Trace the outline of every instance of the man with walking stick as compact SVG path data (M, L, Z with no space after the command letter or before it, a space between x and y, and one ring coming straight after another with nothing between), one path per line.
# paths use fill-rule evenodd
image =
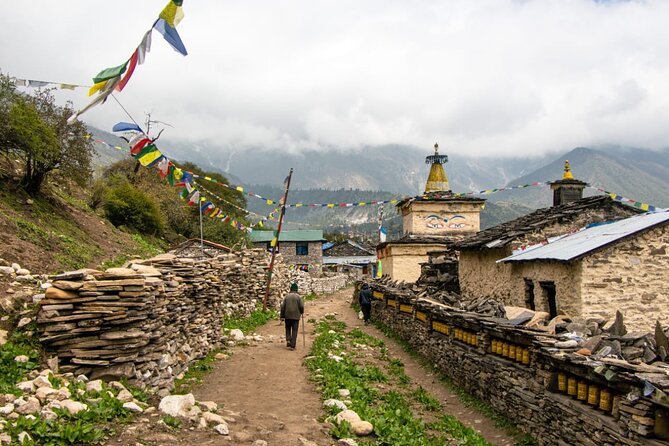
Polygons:
M285 322L286 339L287 347L291 350L295 350L297 339L300 319L304 311L304 305L301 298L297 292L298 291L298 287L296 283L291 283L289 292L281 303L280 316L281 320Z

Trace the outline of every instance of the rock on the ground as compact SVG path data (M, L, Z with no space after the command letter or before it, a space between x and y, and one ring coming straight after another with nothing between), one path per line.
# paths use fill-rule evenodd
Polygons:
M237 341L241 341L245 339L245 337L243 333L240 329L232 329L229 334L229 335L233 340Z
M17 399L14 403L15 407L15 412L22 415L26 415L32 413L41 411L41 406L39 400L36 398L31 396L26 399L22 398Z
M358 444L354 439L348 438L344 438L346 439L339 439L337 443L337 446L358 446Z
M124 388L124 389L120 390L117 396L116 397L119 401L126 402L132 402L134 398L131 392Z
M101 392L103 388L103 385L102 380L97 379L89 382L86 385L86 390L89 391L94 391Z
M162 399L159 405L159 410L165 414L177 417L188 417L190 409L195 405L195 399L192 393L184 395L168 395Z
M335 399L328 399L323 402L323 406L326 407L336 407L340 409L341 410L347 410L347 408L346 404L339 400Z
M302 446L319 446L318 444L305 438L306 437L299 436L298 439L301 445Z
M229 429L227 424L217 424L213 429L218 433L221 435L229 435Z
M75 414L88 408L86 404L76 401L67 399L60 402L61 407L66 410L71 414Z
M371 434L373 431L373 426L370 422L364 421L351 422L351 428L352 432L359 436L365 436Z
M350 423L359 422L361 421L361 419L357 413L355 411L346 409L342 411L337 414L335 419L337 424L339 424L343 421L346 421Z
M338 392L339 396L343 398L347 398L350 397L350 390L346 389L339 389Z
M31 437L27 432L23 431L24 432L19 433L17 437L19 444L24 444L33 442Z
M135 403L131 401L132 402L126 402L123 404L123 408L130 410L132 412L139 413L143 412L143 410L140 406Z
M203 412L201 415L202 419L203 419L209 424L227 424L223 417L219 415L209 412Z
M268 443L264 440L259 440L261 439L257 440L253 443L253 446L268 446Z
M218 405L216 402L210 401L199 401L201 402L197 402L197 403L201 408L202 409L210 412L214 412L218 410Z

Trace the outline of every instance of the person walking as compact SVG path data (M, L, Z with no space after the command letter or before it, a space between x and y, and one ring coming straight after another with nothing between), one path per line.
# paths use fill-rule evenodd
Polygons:
M304 311L304 305L302 300L298 293L298 285L295 283L291 283L289 292L281 303L280 314L280 319L285 322L286 343L288 348L295 351L297 341L298 331L300 319Z
M363 283L360 290L359 295L359 301L363 315L364 323L367 324L369 323L371 316L371 306L372 294L367 283Z

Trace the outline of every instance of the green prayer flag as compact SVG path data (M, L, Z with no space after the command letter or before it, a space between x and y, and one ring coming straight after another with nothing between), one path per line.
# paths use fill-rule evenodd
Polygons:
M121 76L126 70L128 61L123 64L115 67L107 68L101 71L93 78L93 82L97 84L97 83L113 78Z

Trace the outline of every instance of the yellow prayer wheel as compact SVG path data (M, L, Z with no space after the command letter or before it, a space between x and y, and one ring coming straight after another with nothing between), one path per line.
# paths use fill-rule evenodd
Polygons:
M558 390L563 393L567 393L567 378L566 374L562 373L558 373Z
M460 340L461 338L461 334L460 329L455 329L455 336L454 336L456 340Z
M606 389L601 389L600 393L599 406L600 409L606 412L610 412L612 409L612 397L611 393L608 389L604 388Z
M471 344L470 337L470 333L465 331L463 333L463 341L467 344Z
M509 344L505 342L503 343L502 356L507 357L508 357L509 353Z
M575 397L577 394L577 382L576 378L570 377L567 380L567 394Z
M586 401L587 399L587 383L584 381L579 381L577 387L577 399L582 401Z
M473 334L472 337L472 342L474 346L478 346L478 336L475 334Z
M499 355L502 355L503 353L503 342L500 340L498 340L497 343L497 349L496 353Z
M598 387L595 385L589 385L588 388L588 394L587 403L590 405L597 406L599 402L600 391Z
M491 345L490 350L492 353L496 353L497 346L497 342L494 338L491 342Z
M515 360L516 351L516 347L513 343L509 346L509 350L508 357Z
M515 360L518 362L522 362L523 355L524 349L520 347L516 347L516 353Z
M530 354L528 349L523 349L523 353L522 362L523 364L528 365L530 362Z

